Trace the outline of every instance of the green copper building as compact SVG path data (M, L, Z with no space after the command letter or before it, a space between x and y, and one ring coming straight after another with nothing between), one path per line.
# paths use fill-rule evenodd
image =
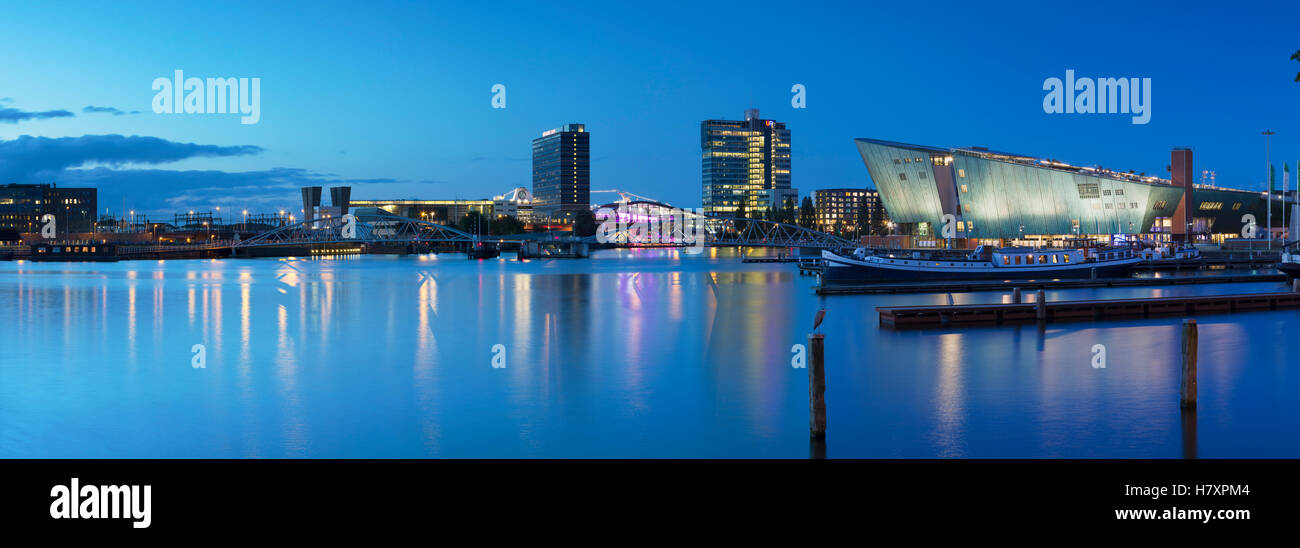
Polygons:
M1198 185L1191 181L1191 150L1175 149L1170 158L1171 179L1093 167L1077 167L1053 160L993 151L982 148L943 148L870 139L854 140L891 220L907 235L942 237L945 221L954 227L952 237L985 240L1041 240L1062 242L1072 238L1089 238L1110 241L1122 235L1158 241L1183 239L1189 229L1196 240L1215 240L1242 235L1244 215L1253 215L1262 235L1266 217L1265 193ZM1281 201L1275 202L1274 219L1280 219Z

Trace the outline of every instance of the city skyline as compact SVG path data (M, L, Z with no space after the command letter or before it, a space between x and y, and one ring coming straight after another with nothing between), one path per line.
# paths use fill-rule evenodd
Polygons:
M1125 8L1122 18L1101 6L1074 28L1040 24L1067 14L1065 8L1037 6L1034 10L945 7L934 12L922 34L895 27L911 13L891 6L818 7L791 11L760 3L703 6L694 20L645 15L626 7L572 11L582 33L537 43L538 32L557 16L522 5L487 20L456 6L374 7L372 16L356 21L340 3L323 6L311 27L285 24L299 14L289 7L245 5L250 17L223 23L228 7L77 6L89 16L68 22L35 6L17 6L0 26L6 65L16 74L42 74L0 86L0 183L51 183L99 188L100 209L164 212L226 205L266 211L292 207L297 186L352 185L359 199L390 197L485 198L530 181L528 141L544 129L577 119L602 135L590 171L595 188L619 188L685 207L699 206L698 123L756 107L799 134L791 183L804 197L821 188L872 187L852 142L859 137L975 146L1162 175L1172 146L1190 146L1221 186L1261 190L1265 175L1263 130L1272 128L1272 163L1300 161L1300 115L1283 107L1300 94L1286 36L1297 9L1242 7L1224 17L1240 23L1199 33L1204 9L1178 14L1159 5ZM241 124L238 116L154 114L150 83L177 70L200 77L261 78L259 123ZM1072 70L1085 76L1151 78L1149 122L1138 126L1122 115L1044 113L1044 81ZM786 31L788 47L757 54L709 30L709 22L733 18L739 12L759 26ZM47 28L61 28L69 38L36 52L20 44L38 42ZM806 108L793 108L791 88L806 86ZM504 109L493 109L496 84L504 85ZM713 70L714 59L726 59L733 71ZM374 54L381 47L394 55L379 62Z

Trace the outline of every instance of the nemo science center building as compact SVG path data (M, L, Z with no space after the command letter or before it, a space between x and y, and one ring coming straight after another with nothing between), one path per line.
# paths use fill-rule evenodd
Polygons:
M1259 237L1265 237L1266 194L1192 183L1192 150L1180 148L1172 150L1169 179L1092 167L1079 167L1052 160L993 151L983 148L941 148L871 139L854 140L897 233L912 236L917 246L946 247L946 235L954 238L953 246L1002 245L1069 246L1083 239L1114 244L1136 238L1151 242L1184 241L1217 241L1242 236L1247 213L1256 219ZM1281 225L1282 201L1275 200L1273 220Z

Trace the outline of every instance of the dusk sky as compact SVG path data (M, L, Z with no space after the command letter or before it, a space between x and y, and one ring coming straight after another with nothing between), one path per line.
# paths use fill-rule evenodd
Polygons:
M223 2L27 2L6 6L0 36L0 181L98 186L100 212L125 208L167 214L184 209L298 210L297 185L353 184L353 198L483 198L531 184L530 140L564 123L584 123L592 135L591 189L621 189L689 208L701 205L700 120L741 117L747 107L788 125L792 133L792 182L803 196L818 188L866 186L871 183L851 139L866 137L940 146L977 146L1164 176L1172 146L1192 146L1196 170L1215 169L1219 186L1261 188L1265 170L1263 129L1273 129L1273 163L1300 161L1300 63L1288 59L1300 46L1300 7L1295 4L1098 2L1005 4L900 2L590 3L319 3L313 11L285 3ZM231 114L154 114L152 81L180 69L188 76L261 78L260 122L246 126ZM1152 78L1151 121L1139 126L1122 114L1048 114L1043 111L1044 78L1063 78L1068 68L1081 77ZM807 86L807 109L791 108L793 84ZM492 85L506 85L506 109L492 109ZM592 201L612 201L614 195L593 193Z

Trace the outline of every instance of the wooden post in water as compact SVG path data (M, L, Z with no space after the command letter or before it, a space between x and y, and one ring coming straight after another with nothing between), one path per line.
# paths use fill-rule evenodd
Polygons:
M1047 316L1047 312L1045 294L1045 290L1039 289L1036 295L1036 306L1037 322L1045 322Z
M1195 408L1197 404L1197 396L1198 392L1197 373L1198 327L1195 319L1184 319L1182 326L1181 351L1181 366L1180 407L1185 408Z
M1017 287L1012 289L1012 293L1011 302L1014 304L1021 304L1022 300L1021 289Z
M1292 279L1292 292L1300 292L1300 277Z
M1096 280L1097 276L1097 271L1095 267L1090 268L1090 277L1092 280Z
M827 423L825 399L824 346L824 336L820 333L808 334L810 358L807 364L810 402L810 434L812 439L824 439Z

